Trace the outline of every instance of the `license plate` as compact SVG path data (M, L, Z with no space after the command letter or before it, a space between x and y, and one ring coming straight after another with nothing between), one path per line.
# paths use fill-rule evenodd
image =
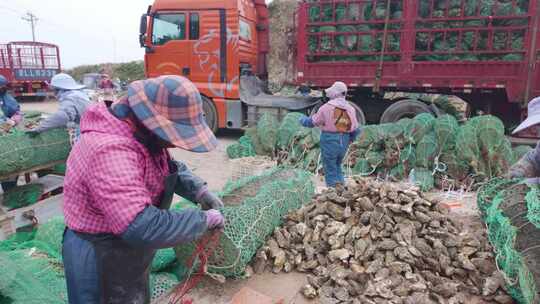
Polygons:
M32 84L32 88L36 89L40 89L41 88L41 84Z

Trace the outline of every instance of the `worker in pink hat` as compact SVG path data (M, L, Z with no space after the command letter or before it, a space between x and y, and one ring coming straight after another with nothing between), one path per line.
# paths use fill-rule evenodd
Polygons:
M515 164L510 169L507 175L508 178L531 178L536 179L540 177L540 142L536 147L536 148L525 155ZM538 97L529 102L528 107L528 118L520 124L512 133L515 134L530 128L535 128L539 129L538 135L540 132L540 97Z
M326 184L329 187L334 187L339 188L345 185L344 175L342 169L342 163L349 146L356 138L359 134L359 124L356 115L356 111L345 98L347 94L348 89L345 83L341 82L335 82L331 87L325 90L325 94L330 100L319 109L318 112L311 117L304 116L300 118L300 123L305 127L319 127L322 131L320 142L321 152Z
M221 200L209 191L205 182L196 176L181 162L173 161L167 149L175 147L198 153L208 152L216 147L218 142L204 120L201 95L192 82L180 76L164 76L157 78L133 82L129 86L127 96L114 103L100 103L89 107L81 121L81 136L69 155L64 187L64 213L67 228L63 240L63 259L70 304L89 303L120 303L143 304L150 303L149 280L149 267L157 249L175 246L198 239L208 230L224 228L224 219L219 210L223 205ZM181 211L168 210L175 193L201 205L202 209L189 209Z

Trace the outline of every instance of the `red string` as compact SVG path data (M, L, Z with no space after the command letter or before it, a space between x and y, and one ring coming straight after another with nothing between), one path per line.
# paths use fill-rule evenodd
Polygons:
M187 262L185 267L188 269L192 269L193 265L198 259L199 263L198 269L193 273L195 274L187 277L184 283L180 284L175 288L169 301L169 304L193 304L193 300L189 298L184 298L188 292L196 286L202 279L205 275L206 266L208 259L213 253L218 244L221 231L216 230L204 236L197 242L195 250L193 254Z

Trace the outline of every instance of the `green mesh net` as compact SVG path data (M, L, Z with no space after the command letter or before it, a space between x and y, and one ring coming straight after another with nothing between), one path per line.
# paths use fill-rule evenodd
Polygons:
M301 113L297 113L293 112L286 115L282 121L279 127L277 137L277 146L279 149L286 150L292 145L295 137L300 136L300 134L307 134L309 131L309 129L302 127L298 120L303 116Z
M63 175L61 176L65 175L66 171L66 163L62 163L62 164L55 165L50 171L50 174Z
M416 164L418 167L429 168L433 165L435 159L438 155L438 143L437 138L434 132L430 132L421 139L416 146Z
M533 149L532 147L524 145L520 145L513 148L513 158L514 162L517 162L519 160Z
M164 270L173 265L176 261L176 255L174 249L170 248L166 248L168 249L162 249L157 251L151 265L151 271L154 272L159 272Z
M276 117L268 113L264 113L259 120L257 124L257 132L258 138L264 150L268 153L273 153L275 149L277 142L277 138L279 126L279 123Z
M237 277L243 274L246 266L251 260L260 246L264 244L265 240L281 222L283 216L291 210L296 209L308 202L314 193L314 186L310 175L304 171L284 169L276 169L259 176L242 179L225 187L223 194L223 200L226 206L221 210L226 219L226 225L224 231L219 240L219 244L208 262L208 272L221 274L230 277ZM192 256L195 244L193 243L177 247L176 251L179 263L184 263Z
M421 140L426 134L432 130L433 124L435 117L432 115L427 113L423 113L416 116L409 124L405 130L405 134L413 143L417 143L421 141Z
M540 270L537 266L540 256L540 231L536 225L538 216L537 212L539 196L536 186L528 186L520 182L501 179L493 179L484 185L478 192L478 206L488 227L488 237L493 246L496 253L497 266L505 274L508 292L519 303L533 304L539 302L538 292L540 285Z
M357 147L364 148L369 148L373 146L380 145L382 140L382 137L380 133L379 129L377 125L369 125L362 128L362 131L355 144L359 146Z
M62 267L56 261L51 259L45 254L39 252L33 249L21 249L10 251L0 251L0 293L6 298L10 298L7 303L30 304L39 304L43 303L60 304L67 303L67 292Z
M69 135L65 129L56 129L45 132L38 136L32 137L24 133L17 132L13 134L6 135L1 137L2 147L0 147L0 176L11 174L30 169L42 165L44 165L58 161L66 160L71 148L69 140Z
M18 186L14 188L7 191L3 196L2 205L6 207L10 210L16 209L31 205L37 202L43 193L43 185L39 184L27 184L29 185Z
M436 119L433 123L433 128L437 141L439 153L450 150L455 148L457 131L459 127L458 122L454 116L448 115L442 115Z
M245 135L241 137L237 143L232 144L227 147L226 152L229 158L232 159L254 156L256 155L255 148L254 148L252 140L250 136Z
M35 235L35 239L30 243L41 251L46 253L50 257L56 258L57 260L61 260L62 250L62 243L65 226L63 217L56 217L51 219L47 222L39 226Z
M433 172L424 168L418 167L413 169L412 169L409 175L409 180L414 184L420 187L421 190L426 192L432 190L435 186L435 181L434 177Z
M178 278L174 274L162 272L160 273L150 273L150 280L151 300L154 301L168 294L175 287L179 284Z

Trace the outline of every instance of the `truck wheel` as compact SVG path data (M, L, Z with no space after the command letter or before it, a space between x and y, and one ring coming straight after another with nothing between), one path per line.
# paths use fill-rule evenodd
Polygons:
M204 116L207 123L211 130L215 133L218 131L218 115L217 110L213 102L208 98L204 96L200 96L202 97Z
M351 102L348 103L356 110L356 115L359 125L365 125L366 121L365 115L361 108L357 105ZM311 109L313 110L310 111L310 115L314 115L320 108L324 103L321 102Z
M389 123L396 122L404 118L413 118L417 115L423 113L433 113L429 106L422 102L415 100L406 99L408 100L402 100L394 103L387 108L381 116L380 123Z

